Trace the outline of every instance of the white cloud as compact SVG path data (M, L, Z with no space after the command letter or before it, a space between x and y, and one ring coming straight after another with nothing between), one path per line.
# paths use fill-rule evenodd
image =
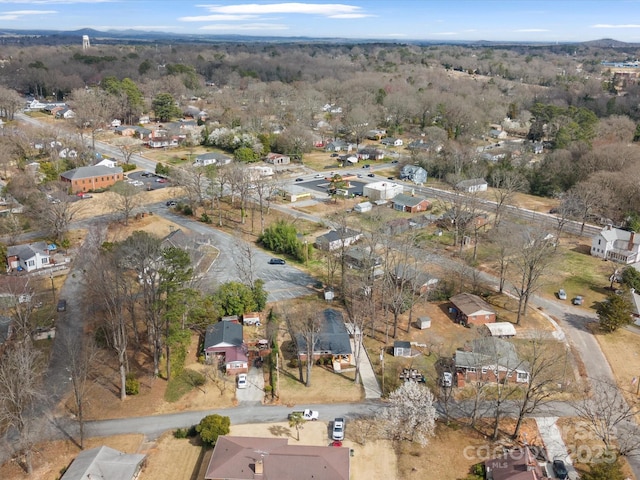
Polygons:
M228 14L281 14L285 13L292 14L305 14L329 16L352 14L357 14L361 12L361 7L343 4L317 4L295 3L275 3L273 4L245 4L221 6L219 5L200 5L213 13Z
M206 22L215 21L213 22L222 21L241 21L254 19L259 17L256 15L250 15L207 15L199 16L179 17L178 20L186 22Z
M74 4L99 3L115 3L120 0L0 0L0 4L19 4L42 5L70 5Z
M355 19L360 18L375 17L375 15L365 14L354 13L352 14L344 14L330 15L329 18L338 19Z
M529 28L531 29L518 29L513 31L516 32L523 33L538 32L549 32L549 30L545 29L533 28Z
M18 11L12 11L4 12L3 15L16 15L20 16L31 15L50 14L54 14L58 13L57 11L53 10L22 10Z
M591 28L601 28L620 29L627 29L640 28L640 24L595 24L597 25L592 25Z
M280 24L256 23L249 24L223 24L203 26L199 28L200 30L219 31L256 31L254 30L263 31L275 31L288 30L288 26Z
M433 32L432 35L445 36L452 36L457 35L460 33L456 32Z

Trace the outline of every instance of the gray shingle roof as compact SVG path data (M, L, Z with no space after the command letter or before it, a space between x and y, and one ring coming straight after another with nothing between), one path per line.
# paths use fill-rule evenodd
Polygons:
M314 349L315 352L329 352L335 355L346 355L352 353L350 338L341 313L332 309L328 309L323 312L324 316L320 325L320 330L318 334L318 341ZM302 334L296 334L296 341L300 352L306 351L306 340Z
M48 244L45 242L35 242L35 243L10 246L7 249L7 256L16 256L20 259L25 260L29 259L35 256L37 251L38 252L44 255L45 254L49 254Z
M222 321L208 326L206 330L204 344L204 349L214 346L219 345L223 343L235 346L240 346L243 342L243 330L240 324L227 321Z
M144 454L127 454L103 445L102 447L86 450L78 454L76 458L61 478L61 480L84 480L88 479L117 480L126 480L133 479L140 469L142 463L145 458Z
M118 167L108 167L101 165L97 165L93 166L79 167L78 168L67 171L61 174L61 177L71 180L77 179L92 178L102 176L109 176L123 172L122 168Z

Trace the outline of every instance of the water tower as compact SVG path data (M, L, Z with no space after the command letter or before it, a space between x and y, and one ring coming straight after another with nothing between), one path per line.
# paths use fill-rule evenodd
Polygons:
M89 36L87 35L83 35L82 40L82 46L83 50L90 48L90 43Z

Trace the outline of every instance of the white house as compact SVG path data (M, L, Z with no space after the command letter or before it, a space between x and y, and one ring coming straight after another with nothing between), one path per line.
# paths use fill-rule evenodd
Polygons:
M226 155L219 153L213 152L202 154L197 156L193 165L196 166L203 166L219 164L220 165L224 165L230 163L232 160L232 158Z
M252 166L247 168L249 172L249 176L253 179L269 176L273 176L274 172L273 168L269 166Z
M389 200L393 198L397 195L403 193L403 187L402 185L387 181L381 181L379 182L374 182L367 184L363 187L363 196L368 197L371 201L384 200Z
M592 238L592 244L590 252L592 256L598 257L620 263L629 264L640 261L640 236L632 232L615 228L610 225L608 225Z
M354 211L359 213L363 213L371 211L373 206L370 202L366 201L368 202L363 202L358 204L354 206Z
M9 270L23 270L30 272L38 269L45 268L50 266L50 254L49 245L45 242L37 242L35 243L12 246L7 248L7 265Z
M465 180L458 182L455 186L456 189L470 193L480 192L483 191L487 191L488 187L488 183L484 179L480 178Z
M117 162L114 160L106 158L103 158L101 161L95 164L97 166L104 166L110 168L114 168L117 166Z

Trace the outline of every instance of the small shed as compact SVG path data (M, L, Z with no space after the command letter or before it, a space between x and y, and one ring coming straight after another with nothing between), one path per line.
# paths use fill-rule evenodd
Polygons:
M516 330L513 324L509 322L497 322L493 323L488 323L483 326L485 326L489 336L495 337L502 338L512 337L516 335Z
M373 207L373 204L367 201L358 204L354 206L354 211L358 212L359 213L363 213L371 211Z
M234 323L239 323L239 316L237 315L230 315L228 316L223 316L221 319L221 321L233 322Z
M424 317L419 317L416 323L417 328L422 329L427 329L431 327L431 318L427 316L422 316Z
M395 340L393 348L393 355L401 357L411 357L411 345L409 341L405 341Z

